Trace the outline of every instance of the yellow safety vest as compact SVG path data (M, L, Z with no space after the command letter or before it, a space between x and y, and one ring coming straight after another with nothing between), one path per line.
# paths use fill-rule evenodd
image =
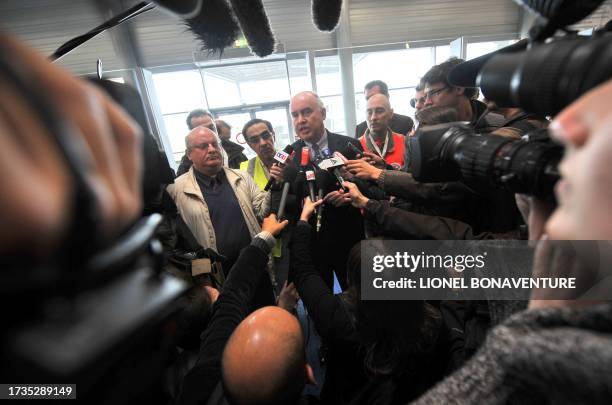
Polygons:
M258 156L247 161L241 162L240 166L240 170L249 173L253 178L255 182L263 192L263 190L268 181L269 177L269 172L265 167L259 156ZM281 250L282 246L280 237L276 239L276 244L272 250L273 257L281 257Z

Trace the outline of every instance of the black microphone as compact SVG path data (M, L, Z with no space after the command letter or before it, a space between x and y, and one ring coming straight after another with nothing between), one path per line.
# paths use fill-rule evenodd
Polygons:
M262 57L267 56L274 52L276 41L263 5L262 0L229 0L239 24L252 52L258 56Z
M324 197L324 193L330 191L334 188L334 182L333 178L330 173L324 170L320 170L315 173L315 179L318 189L318 198L321 199ZM321 227L321 223L324 205L322 204L317 207L316 216L316 232L319 232Z
M310 170L305 171L306 176L306 180L308 185L309 192L309 196L312 202L315 202L315 188L314 190L315 184L315 175L314 171Z
M312 15L315 26L321 31L333 31L337 26L339 22L342 8L342 0L312 0Z
M274 165L284 165L289 158L289 157L284 156L276 152L274 159L279 163L274 163ZM275 179L272 177L270 177L264 188L264 191L268 191L274 183ZM294 151L292 145L288 145L284 148L283 153L290 156Z
M285 208L287 200L287 196L290 189L292 183L296 180L297 174L297 170L294 166L290 165L286 166L283 172L284 181L283 186L277 217L280 222L283 218L285 213Z

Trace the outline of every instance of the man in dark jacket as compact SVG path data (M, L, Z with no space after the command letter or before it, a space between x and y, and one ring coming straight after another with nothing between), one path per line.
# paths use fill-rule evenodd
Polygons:
M413 121L410 117L399 114L393 113L388 127L394 132L406 136L412 131L414 125ZM386 83L380 80L375 80L366 84L364 88L364 93L366 101L375 94L382 94L389 97L388 87ZM361 137L365 132L368 127L366 120L356 126L355 137Z
M340 285L344 288L346 284L346 261L348 253L353 245L364 238L363 218L358 210L350 206L350 199L339 184L332 184L324 191L326 204L321 222L321 228L315 244L316 258L316 267L330 288L333 286L333 271L335 271ZM297 157L301 156L302 147L310 147L311 161L338 152L346 155L350 154L349 142L361 151L362 147L357 139L329 132L325 127L326 110L320 98L314 92L302 92L292 98L290 107L295 133L300 139L292 145Z
M203 109L197 109L190 112L186 118L186 122L189 129L190 130L200 126L206 127L219 135L221 139L221 145L227 156L227 167L235 169L239 169L241 162L248 160L246 156L241 152L245 149L243 147L230 141L229 138L224 139L219 132L214 120L212 113ZM177 177L187 172L191 166L191 162L185 154L182 158L177 171Z

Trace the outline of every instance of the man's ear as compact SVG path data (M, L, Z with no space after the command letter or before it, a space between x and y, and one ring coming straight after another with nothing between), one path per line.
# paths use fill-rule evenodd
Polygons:
M321 108L321 111L323 118L324 121L326 118L326 110L325 108Z
M186 149L185 154L188 160L192 162L193 162L191 158L192 149L191 148L187 148L189 149Z
M306 372L307 383L316 387L317 383L315 379L313 370L311 366L307 363L305 364Z

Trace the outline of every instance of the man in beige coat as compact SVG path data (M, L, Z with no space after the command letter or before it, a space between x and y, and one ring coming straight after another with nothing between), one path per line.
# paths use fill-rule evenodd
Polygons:
M177 178L174 184L168 186L168 191L174 200L182 218L193 234L198 243L204 248L211 248L228 259L223 265L225 273L229 270L237 258L241 249L249 244L252 238L261 231L260 223L269 209L270 197L268 192L262 192L247 173L224 167L220 143L218 135L206 127L196 127L186 136L186 154L193 164L189 171Z

